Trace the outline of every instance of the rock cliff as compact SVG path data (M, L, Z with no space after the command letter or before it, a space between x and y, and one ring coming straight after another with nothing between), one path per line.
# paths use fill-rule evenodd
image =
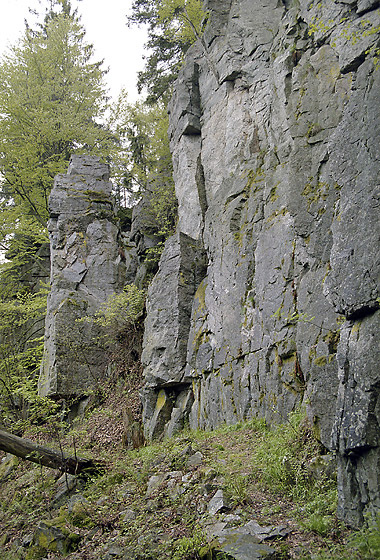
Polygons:
M87 317L91 318L111 294L122 290L125 282L125 267L119 245L119 232L112 201L108 166L91 156L72 156L67 175L57 175L49 200L50 221L49 228L51 247L51 291L49 295L45 328L45 348L39 383L39 391L41 395L65 397L72 396L83 396L89 389L93 389L97 381L105 376L107 361L103 346L99 342L99 330L94 322L78 321Z
M351 525L359 525L366 512L380 511L380 399L379 343L380 199L380 71L376 66L380 21L377 0L342 1L208 0L209 20L203 40L190 49L170 104L170 130L179 213L178 232L167 242L158 274L149 289L143 359L146 374L143 395L145 430L149 438L173 433L188 422L191 428L208 428L254 416L264 416L270 423L285 420L289 412L302 403L323 445L338 454L339 516Z

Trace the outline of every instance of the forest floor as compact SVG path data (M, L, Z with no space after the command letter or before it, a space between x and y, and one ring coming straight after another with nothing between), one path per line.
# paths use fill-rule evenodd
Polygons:
M135 450L125 449L123 445L123 391L113 391L74 428L59 437L46 429L30 430L28 436L50 446L103 461L107 467L97 475L79 478L3 455L0 470L0 547L2 560L55 560L64 557L70 560L138 560L169 559L173 560L251 558L256 556L243 556L225 544L234 535L265 545L259 558L294 559L353 559L374 560L380 557L379 527L354 535L336 519L336 485L328 456L323 459L325 468L317 458L321 450L313 438L301 410L288 423L271 430L260 419L225 427L212 432L184 432L173 438Z

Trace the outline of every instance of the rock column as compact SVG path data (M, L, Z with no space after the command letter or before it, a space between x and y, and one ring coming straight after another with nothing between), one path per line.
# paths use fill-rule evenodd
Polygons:
M39 383L39 394L58 397L79 396L92 389L106 375L107 361L98 327L92 322L83 319L93 316L110 295L123 289L125 272L119 244L119 230L115 217L111 194L112 185L109 181L109 167L91 156L72 156L67 175L57 175L49 200L50 221L49 226L51 249L51 290L48 300L45 334L45 348Z

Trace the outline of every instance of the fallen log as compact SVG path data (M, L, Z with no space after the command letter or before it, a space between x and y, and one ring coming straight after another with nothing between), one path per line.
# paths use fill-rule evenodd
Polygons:
M100 470L105 465L98 462L96 463L90 459L69 456L61 452L39 445L28 439L21 438L0 429L0 450L7 452L18 457L41 465L62 471L70 474L77 475L85 472L89 473Z

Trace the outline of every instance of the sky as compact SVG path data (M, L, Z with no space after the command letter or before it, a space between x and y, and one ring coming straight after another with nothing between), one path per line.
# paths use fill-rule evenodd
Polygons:
M78 8L82 23L86 31L86 42L94 44L96 60L105 60L104 68L110 68L106 78L109 87L111 96L115 99L123 86L128 90L128 97L131 102L136 101L138 97L136 86L138 71L143 69L144 65L143 55L144 53L143 46L147 38L146 31L135 27L131 29L126 26L126 15L130 13L132 0L80 0L72 0L72 6ZM0 55L2 55L8 46L14 44L23 33L24 27L24 19L29 17L28 7L39 9L40 6L38 0L0 0L1 21L0 26Z

